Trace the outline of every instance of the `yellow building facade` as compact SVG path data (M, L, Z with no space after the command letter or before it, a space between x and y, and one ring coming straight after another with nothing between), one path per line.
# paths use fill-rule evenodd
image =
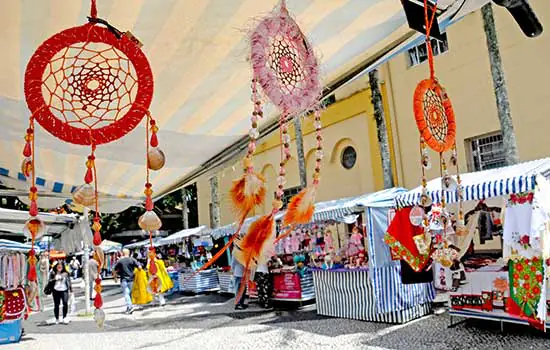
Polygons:
M457 144L461 172L477 170L491 157L493 162L498 162L499 124L482 17L479 11L467 16L447 30L447 42L436 59L436 74L450 96L455 111L457 126ZM376 130L366 75L337 92L336 101L323 112L324 155L321 182L317 200L322 201L349 197L383 189L383 179ZM494 7L495 19L516 136L521 160L525 161L550 155L546 134L550 128L550 67L547 62L550 52L550 36L547 32L535 39L526 38L508 13L499 7ZM419 136L412 112L412 96L417 83L429 75L427 62L419 63L414 51L401 54L380 67L381 89L388 128L395 185L413 189L420 184ZM279 156L279 135L273 134L259 141L255 157L255 166L266 178L269 199L275 191ZM240 162L237 158L218 173L222 225L232 223L234 219L228 194L232 181L242 174ZM209 174L197 179L199 218L200 225L210 225L210 212L211 194L209 178L215 174ZM304 148L309 184L315 161L315 137L311 117L303 120ZM550 2L543 0L532 0L532 5L543 24L550 23ZM291 189L299 186L298 165L295 157L288 163L286 188ZM431 153L434 165L428 173L428 178L438 177L439 172L435 153ZM268 211L272 200L267 200L264 208L253 214L262 214ZM350 167L353 157L349 145L355 152L355 163ZM288 134L295 135L292 126ZM291 147L295 154L295 143Z

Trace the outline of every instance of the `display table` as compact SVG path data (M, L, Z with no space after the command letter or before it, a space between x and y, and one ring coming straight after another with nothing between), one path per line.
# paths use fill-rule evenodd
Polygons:
M173 288L169 290L166 294L166 295L170 295L179 291L180 290L179 279L179 272L177 271L171 271L167 273L170 277L173 283Z
M313 276L318 314L328 316L368 321L401 324L431 313L431 302L434 292L432 284L402 285L399 281L391 280L393 288L381 288L381 293L388 292L393 299L409 299L407 303L403 303L403 307L391 312L380 312L378 305L382 298L378 298L370 278L368 269L357 269L353 270L345 269L328 270L314 269Z
M0 344L16 343L20 341L22 334L22 319L10 321L5 321L0 323Z
M272 300L279 301L286 301L303 302L315 299L315 291L312 272L308 269L301 278L299 272L282 270L276 271L272 271L273 287L273 291Z
M528 325L529 321L515 314L509 313L509 305L508 301L510 297L509 287L509 273L505 266L495 264L482 267L476 270L466 272L466 280L457 290L450 293L450 308L449 313L451 317L451 324L453 324L453 317L473 318L497 321L510 323L523 324ZM546 294L546 304L549 305L550 299L550 293ZM550 328L550 323L546 322L546 328Z
M179 292L185 292L200 293L210 291L218 291L220 288L217 271L216 269L208 269L200 272L196 274L188 280L185 280L195 273L194 271L185 270L180 272L179 277Z

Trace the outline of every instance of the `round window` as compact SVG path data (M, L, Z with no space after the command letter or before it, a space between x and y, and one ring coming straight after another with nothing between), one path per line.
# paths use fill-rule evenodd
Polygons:
M342 165L345 169L349 169L353 168L356 163L357 157L357 155L355 150L352 146L348 146L342 151L341 160Z

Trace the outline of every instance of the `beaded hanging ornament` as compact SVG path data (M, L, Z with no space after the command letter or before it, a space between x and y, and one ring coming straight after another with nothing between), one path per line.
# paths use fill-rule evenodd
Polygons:
M430 77L420 82L415 89L413 100L413 109L418 130L420 134L420 152L422 171L422 193L420 199L420 207L413 208L414 216L410 221L415 225L423 225L428 231L430 224L429 219L423 208L428 207L433 203L427 189L427 181L425 171L431 168L431 162L428 152L428 147L439 153L443 194L441 198L441 212L438 219L444 228L450 225L450 215L446 208L446 198L448 194L456 193L458 204L457 231L464 229L464 223L462 203L463 197L456 146L456 128L455 117L451 102L444 88L439 82L435 75L434 61L431 40L429 34L434 23L436 12L436 6L429 4L427 0L424 0L426 39ZM449 174L447 162L443 154L451 150L450 162L452 166L456 168L456 180ZM415 240L430 247L432 236L426 233L425 237L416 237ZM429 15L430 6L432 10ZM422 216L422 220L417 219Z
M234 256L245 268L245 277L249 274L250 270L266 256L265 252L271 251L275 242L274 218L283 205L282 199L286 182L286 165L291 158L290 146L291 138L288 132L288 123L299 114L307 110L313 110L317 141L317 161L312 186L304 189L290 201L282 225L291 226L310 222L313 216L315 196L319 182L320 164L322 157L322 143L319 101L321 89L317 60L307 39L288 11L285 1L281 0L276 9L269 15L261 20L251 35L251 62L254 76L252 91L255 111L261 111L261 102L257 89L258 84L267 98L278 107L280 113L279 122L281 150L276 192L271 211L253 223L244 237L236 238ZM248 153L245 158L245 164L251 164L257 138L259 134L257 127L257 120L253 114ZM279 240L291 233L290 229L278 238ZM242 286L237 295L244 293Z
M34 242L43 224L38 215L35 157L35 121L55 137L72 144L90 146L91 152L87 158L84 183L73 192L73 202L95 210L92 227L93 231L94 257L101 267L104 262L104 254L100 247L101 242L97 172L95 158L97 146L119 139L131 131L146 117L146 167L145 202L146 212L139 220L140 227L148 232L152 241L152 232L160 228L161 222L153 210L152 191L149 170L159 170L165 163L164 155L158 147L157 126L149 111L153 93L153 75L148 61L141 48L142 44L129 32L123 33L98 16L96 0L91 0L91 11L86 24L59 32L42 43L30 59L25 75L25 97L31 114L25 139L24 156L22 171L31 181L30 192L30 218L25 227ZM102 310L101 281L98 277L95 281L96 298L94 302L96 322L102 327L105 316ZM36 281L35 263L30 263L29 281ZM35 261L34 250L29 253L31 262Z
M234 182L230 191L230 196L237 215L238 228L226 245L203 266L198 271L206 269L234 243L233 253L236 259L244 265L246 275L275 241L274 232L274 217L282 207L283 188L286 182L286 164L291 158L290 146L291 138L288 132L288 123L298 114L308 110L313 110L317 142L317 159L312 186L303 190L290 201L284 220L285 225L293 225L310 222L313 215L315 195L320 179L320 163L323 155L321 129L319 98L321 91L317 60L307 39L289 13L284 0L281 0L273 12L261 20L250 35L251 53L250 57L253 73L251 85L253 107L247 152L243 160L243 176ZM264 178L254 170L253 157L260 133L258 127L259 120L263 117L262 101L259 89L280 110L279 124L281 152L277 182L278 186L272 204L272 211L252 224L246 234L241 237L241 231L245 218L257 207L264 203L266 191ZM293 231L289 229L285 236ZM245 291L241 288L239 295Z

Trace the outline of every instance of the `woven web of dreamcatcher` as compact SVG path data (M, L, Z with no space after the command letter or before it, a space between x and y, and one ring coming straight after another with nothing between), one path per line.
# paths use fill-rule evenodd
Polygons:
M303 54L300 53L295 41L290 39L287 35L281 33L271 39L270 50L266 64L275 72L275 76L278 81L280 89L287 94L300 94L303 92L294 90L304 90L305 74L303 68L304 63Z
M54 116L65 123L77 128L88 129L100 128L116 122L128 112L135 100L138 88L136 71L129 59L121 51L110 45L102 43L77 43L66 47L61 50L49 61L44 72L42 82L42 92L44 100Z
M433 89L427 89L424 95L423 102L424 117L428 128L433 137L440 143L445 143L448 132L448 121L443 104L442 103L441 98Z

